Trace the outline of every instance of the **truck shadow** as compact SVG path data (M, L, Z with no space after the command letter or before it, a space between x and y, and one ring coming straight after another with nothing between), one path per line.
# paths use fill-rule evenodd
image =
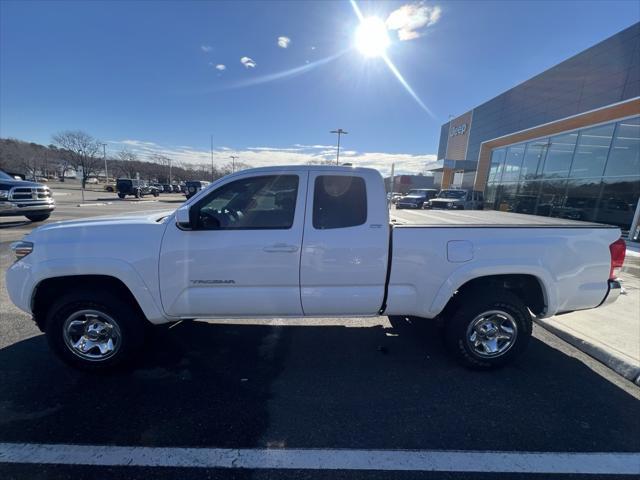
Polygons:
M534 338L527 353L513 365L494 372L472 372L459 367L444 353L436 326L423 320L393 317L391 327L348 328L342 327L238 325L191 322L155 331L135 370L108 375L93 375L75 371L53 360L43 336L36 336L0 350L0 441L17 442L238 447L375 448L431 449L624 451L639 450L640 427L637 398L595 373L583 363Z

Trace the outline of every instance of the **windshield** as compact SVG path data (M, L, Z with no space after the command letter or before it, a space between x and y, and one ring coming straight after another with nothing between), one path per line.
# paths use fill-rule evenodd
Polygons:
M459 199L463 199L466 195L466 191L462 190L443 190L438 194L438 198Z
M5 180L15 180L14 178L3 171L0 170L0 179Z

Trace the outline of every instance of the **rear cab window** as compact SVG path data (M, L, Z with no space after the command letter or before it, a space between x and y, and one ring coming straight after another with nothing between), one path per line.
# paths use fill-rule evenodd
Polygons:
M363 225L367 220L367 198L365 181L362 177L346 175L321 175L315 178L313 205L313 228L320 230L352 227Z

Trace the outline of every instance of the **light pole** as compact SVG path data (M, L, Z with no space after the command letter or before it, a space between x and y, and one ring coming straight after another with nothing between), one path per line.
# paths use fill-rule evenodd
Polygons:
M230 155L232 156L228 157L232 159L232 173L236 172L235 171L235 160L239 158L239 156Z
M211 133L210 138L210 150L211 170L211 182L215 181L214 180L214 171L213 152L213 136Z
M172 183L172 159L170 158L168 158L169 168L169 185L173 184Z
M348 134L348 132L343 130L344 129L339 128L339 129L331 131L329 132L332 133L337 134L338 137L337 142L337 150L336 165L339 165L339 161L340 143L340 139L342 134Z
M103 150L103 155L105 174L105 183L108 183L108 172L107 168L106 149L106 143L101 143Z

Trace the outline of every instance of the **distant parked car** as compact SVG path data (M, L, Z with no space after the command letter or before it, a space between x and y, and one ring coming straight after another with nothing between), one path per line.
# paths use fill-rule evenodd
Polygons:
M185 183L181 183L179 186L179 189L181 193L185 193L186 191L186 185Z
M479 191L468 190L464 189L445 189L440 192L436 198L429 201L427 208L436 209L450 209L473 210L484 210L484 202L483 193Z
M152 195L156 198L159 193L158 189L140 180L122 178L117 180L116 184L116 188L119 198L123 199L128 195L134 196L139 199L145 195Z
M185 197L190 198L200 191L208 186L210 182L206 181L186 181L186 186Z
M109 182L104 185L104 190L108 192L115 192L116 190L116 184L113 182Z
M94 177L90 177L86 179L85 183L88 184L98 184L98 179Z
M172 192L172 188L170 184L163 184L162 187L162 193L170 193Z
M429 201L430 199L435 198L438 193L438 189L413 189L406 193L408 194L396 200L396 208L399 209L407 208L418 209L422 209L425 203Z
M176 184L174 184L173 183L172 188L173 193L180 193L180 186Z

